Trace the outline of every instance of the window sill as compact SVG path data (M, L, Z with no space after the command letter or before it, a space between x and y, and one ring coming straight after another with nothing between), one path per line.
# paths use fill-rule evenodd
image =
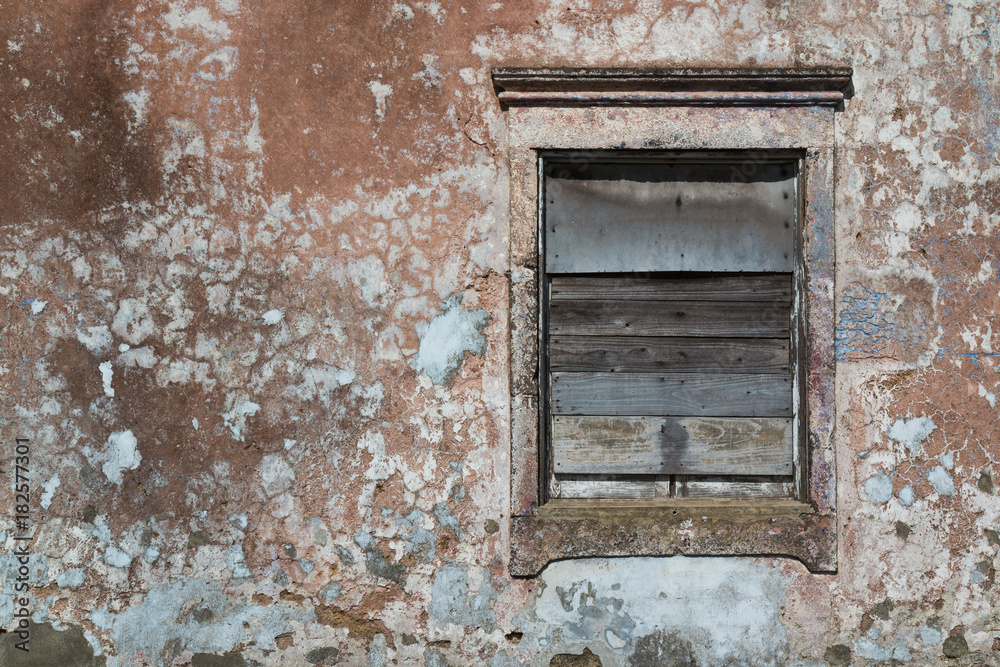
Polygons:
M692 555L784 556L798 559L812 572L836 572L836 517L834 512L818 512L808 503L784 499L752 500L662 500L641 502L626 500L554 500L538 508L534 515L512 517L510 571L515 576L535 576L550 562L567 558Z

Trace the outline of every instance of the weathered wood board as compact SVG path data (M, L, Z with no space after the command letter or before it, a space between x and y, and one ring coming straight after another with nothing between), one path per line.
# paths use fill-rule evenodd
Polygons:
M675 487L675 497L682 498L743 498L748 497L771 498L794 497L794 480L792 476L752 478L712 477L689 477L677 476Z
M790 373L789 339L746 339L679 337L566 336L554 336L549 341L549 367L551 371L594 372L614 372L618 373L668 371L687 371L747 373Z
M665 300L759 302L791 303L793 285L791 273L762 275L718 275L707 277L674 278L654 277L642 278L633 276L623 277L580 276L570 275L552 277L550 283L551 300L603 300L611 297L622 300L660 301Z
M568 417L553 417L552 429L553 463L555 473L626 475L675 474L698 475L790 475L793 470L793 448L792 419L724 419L712 418L610 417L606 416Z
M789 336L790 324L790 307L786 304L681 301L565 300L551 303L549 311L549 331L554 335L692 336L784 338Z
M663 416L792 417L791 375L735 373L579 373L555 372L551 374L551 410L554 415Z

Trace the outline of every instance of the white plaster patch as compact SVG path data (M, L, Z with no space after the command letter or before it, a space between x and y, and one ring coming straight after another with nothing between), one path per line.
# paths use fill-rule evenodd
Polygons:
M391 16L394 18L408 21L414 18L415 14L412 8L404 3L395 3L391 10Z
M242 545L232 545L226 549L226 557L227 567L235 578L246 578L251 577L251 573L245 562L245 554Z
M157 363L157 359L152 348L148 347L140 347L142 348L128 349L119 356L118 361L120 365L127 367L140 367L148 369L154 367Z
M148 337L156 331L156 326L145 302L130 298L122 300L112 322L111 330L132 345L139 345Z
M475 85L478 81L477 74L475 68L467 67L463 68L459 71L459 74L464 83L468 85Z
M172 30L176 31L184 29L197 30L204 36L214 41L228 39L231 35L231 30L223 20L213 20L210 11L205 7L196 7L189 11L185 11L181 8L180 3L176 3L171 6L170 11L162 18Z
M295 481L295 474L292 468L285 458L276 454L269 454L264 456L258 472L261 484L267 497L273 497L289 489Z
M915 491L912 485L907 485L899 491L898 496L901 504L907 507L912 506L916 499Z
M115 397L115 392L112 386L113 370L111 362L105 361L100 364L99 368L102 378L103 390L106 396L111 397Z
M122 550L115 545L111 545L106 550L103 559L109 566L119 568L128 568L131 564L131 558Z
M31 303L30 309L32 314L36 315L42 312L47 305L47 301L35 299Z
M371 308L382 307L383 297L389 289L385 267L381 259L373 254L364 258L351 261L348 268L349 275L352 283L360 289L363 301Z
M251 401L244 401L228 412L221 414L224 420L224 426L230 429L233 437L237 440L243 441L242 430L246 424L246 417L255 415L260 409L260 405Z
M137 91L127 91L123 96L131 111L131 117L128 123L130 131L136 129L145 122L145 116L151 95L149 90L145 88Z
M444 385L461 365L464 359L464 353L468 351L478 356L485 354L487 341L481 330L490 322L490 315L482 309L466 310L459 305L461 301L461 292L446 300L443 305L443 312L432 319L430 323L417 326L417 332L420 339L419 351L413 360L413 369L426 374L435 384Z
M639 639L653 635L655 644L666 645L682 639L693 663L701 665L749 664L770 665L784 664L787 650L786 630L781 617L786 594L780 570L750 559L714 558L689 558L677 556L669 558L627 558L572 560L551 563L541 574L532 616L538 624L531 633L543 648L557 638L560 646L559 653L572 646L577 654L584 645L591 645L607 664L627 664L618 643L626 639L633 648ZM542 655L539 664L548 664L549 655Z
M911 661L912 657L905 642L897 642L886 647L882 647L869 638L862 638L853 642L854 650L858 656L872 660L887 661L894 660L898 663Z
M955 488L953 480L944 467L939 465L934 468L929 472L927 477L928 481L937 492L942 495L951 497L955 495Z
M866 480L864 484L864 489L869 501L875 504L885 504L890 500L893 494L893 485L891 475L880 472Z
M907 234L922 227L922 218L919 210L916 205L909 201L903 201L897 208L892 217L895 226L898 231Z
M979 395L981 398L985 398L992 408L996 408L996 397L995 393L989 391L979 382Z
M143 558L147 563L152 564L156 562L160 557L161 551L159 547L155 545L152 545L146 549L143 555Z
M228 598L219 581L181 577L151 588L140 604L135 604L116 614L103 607L91 613L90 620L99 628L115 638L116 657L123 664L130 664L147 656L159 656L164 645L175 644L179 650L195 653L226 653L236 646L254 642L258 648L267 651L275 650L275 636L293 630L288 621L293 620L302 625L315 622L315 612L309 605L291 611L279 605L260 606ZM201 604L213 610L216 619L201 623L190 616L189 610L196 604Z
M438 56L430 54L423 54L422 61L424 65L424 69L412 76L412 78L422 80L425 87L428 88L440 86L443 81L443 78L439 70Z
M908 420L898 419L888 429L887 434L890 438L905 445L913 456L918 454L922 447L922 443L938 426L928 417L922 416Z
M276 325L284 319L284 314L282 310L278 309L273 309L266 312L262 315L262 320L265 325Z
M65 571L59 574L56 579L57 585L61 588L77 589L83 584L86 578L85 573L83 568L74 568Z
M198 76L207 81L219 81L229 79L232 73L236 68L238 56L238 49L233 46L226 46L215 51L203 58L199 65Z
M936 647L943 641L943 632L929 626L923 626L918 630L923 644L928 647Z
M286 397L294 397L304 401L320 400L325 406L330 407L334 392L341 387L352 383L356 377L356 373L348 369L339 369L333 366L324 365L306 367L302 373L302 380L299 384L288 386L282 395Z
M100 325L78 330L76 336L78 341L93 354L98 355L107 350L110 346L113 339L108 327L104 325Z
M379 119L384 119L385 115L388 98L393 94L393 90L391 86L377 81L372 81L367 84L375 98L376 104L376 114Z
M940 454L939 460L944 468L950 471L954 468L954 454L955 453L951 452Z
M137 469L142 459L141 453L137 449L137 441L131 430L127 430L112 433L108 439L108 448L106 454L106 461L101 468L108 480L115 484L121 484L123 471Z
M61 482L58 474L54 474L48 481L43 484L43 491L40 498L40 504L43 509L48 509L50 506L56 490L59 486Z

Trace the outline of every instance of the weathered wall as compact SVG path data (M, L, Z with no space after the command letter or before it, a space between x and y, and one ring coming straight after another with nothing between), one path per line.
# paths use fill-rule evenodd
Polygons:
M3 109L0 119L0 292L3 296L2 432L5 462L18 436L31 438L34 538L32 655L14 654L10 634L0 636L3 664L170 665L445 664L763 665L886 664L1000 664L1000 589L995 585L1000 524L997 400L1000 379L991 325L999 309L1000 121L997 44L999 7L989 2L655 2L426 2L53 0L4 4L0 11ZM505 124L488 79L494 65L794 65L853 64L856 94L837 119L839 574L811 576L800 563L778 559L625 559L559 562L532 581L507 576L508 443ZM12 497L3 494L0 621L10 626L14 579Z

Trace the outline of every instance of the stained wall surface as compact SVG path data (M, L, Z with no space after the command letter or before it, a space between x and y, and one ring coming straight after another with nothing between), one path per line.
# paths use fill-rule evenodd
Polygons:
M3 487L11 489L15 437L30 438L32 545L31 654L16 651L12 632L0 636L4 665L743 665L1000 665L998 357L991 328L1000 308L1000 157L999 6L991 2L683 1L340 2L313 0L53 0L0 7L0 267ZM508 576L509 441L506 129L488 74L493 66L793 66L853 65L855 94L836 119L838 574L816 576L789 559L684 557L569 560L552 564L535 580ZM14 492L4 491L0 505L0 624L15 628Z

